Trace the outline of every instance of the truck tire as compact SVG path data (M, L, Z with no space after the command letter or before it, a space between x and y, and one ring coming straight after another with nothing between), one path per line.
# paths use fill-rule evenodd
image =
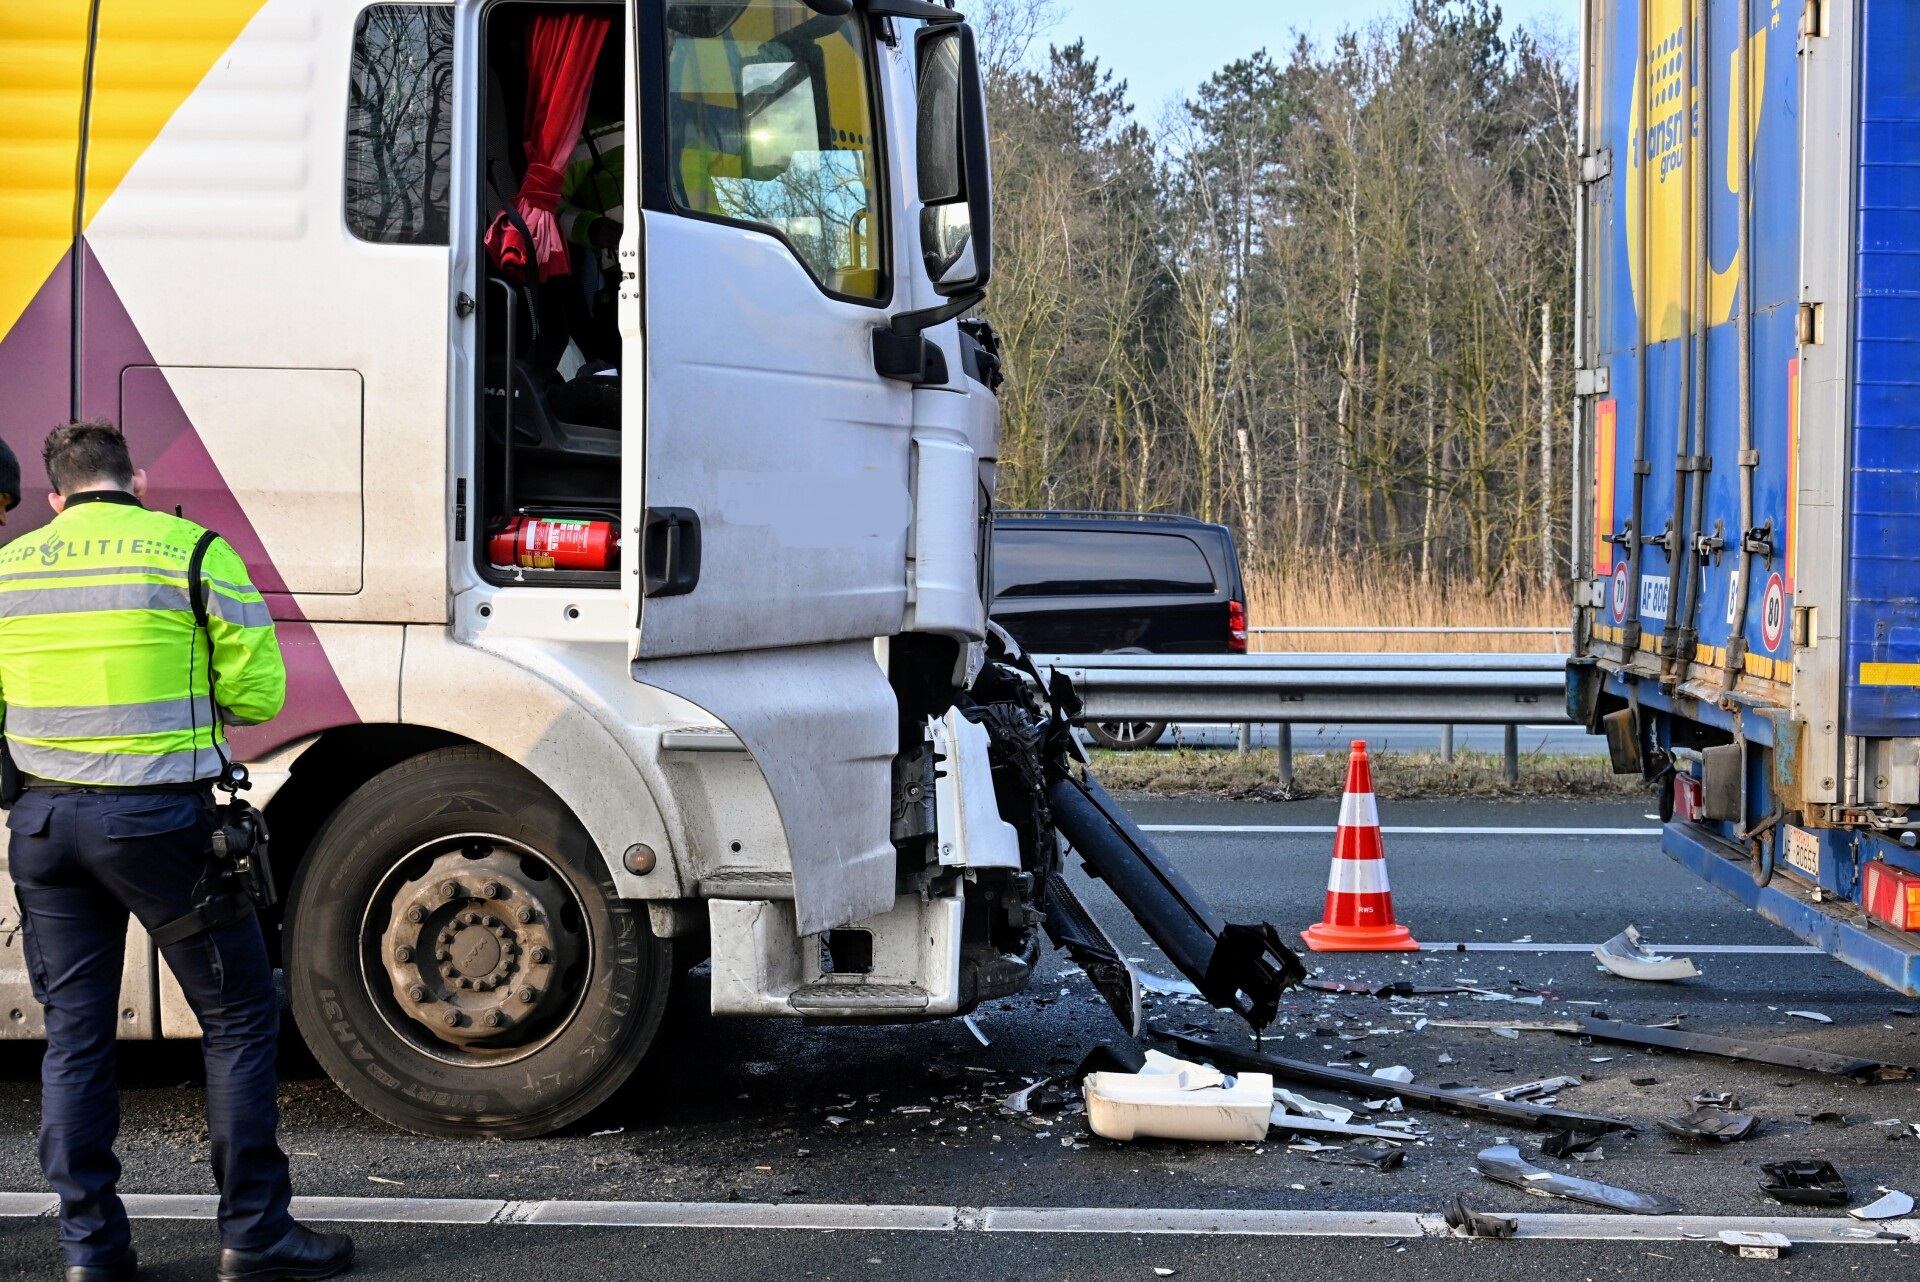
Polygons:
M285 968L293 1012L306 1042L335 1083L366 1110L403 1129L434 1136L523 1138L552 1132L582 1117L620 1088L651 1047L668 1005L673 968L670 943L654 937L645 908L619 899L598 850L565 805L526 771L486 749L462 746L428 752L380 774L353 793L325 822L291 889Z

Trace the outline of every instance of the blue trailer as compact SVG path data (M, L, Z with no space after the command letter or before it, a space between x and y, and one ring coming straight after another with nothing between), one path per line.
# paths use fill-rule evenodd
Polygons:
M1920 7L1911 0L1585 0L1583 11L1574 539L1575 649L1568 686L1572 715L1608 739L1615 770L1641 773L1658 787L1667 853L1793 933L1900 991L1920 995L1920 319Z

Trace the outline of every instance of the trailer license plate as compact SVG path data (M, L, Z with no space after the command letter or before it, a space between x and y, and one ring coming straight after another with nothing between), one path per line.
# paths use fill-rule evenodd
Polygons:
M1787 826L1785 846L1787 863L1793 868L1805 874L1817 882L1820 869L1820 840L1813 834L1793 826Z
M1644 618L1664 622L1668 617L1671 580L1665 577L1647 577L1642 579L1640 597L1640 613Z

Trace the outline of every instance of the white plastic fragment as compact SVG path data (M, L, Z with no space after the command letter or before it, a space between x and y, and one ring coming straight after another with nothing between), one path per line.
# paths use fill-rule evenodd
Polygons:
M1519 1032L1514 1028L1502 1026L1495 1026L1490 1030L1496 1035L1507 1039L1518 1040L1519 1036Z
M1353 1110L1337 1105L1324 1103L1310 1099L1286 1089L1276 1087L1273 1092L1274 1102L1284 1105L1287 1111L1303 1116L1341 1124L1349 1123L1355 1115Z
M968 1030L984 1048L990 1046L991 1042L972 1015L963 1016L962 1021Z
M1915 1206L1914 1198L1906 1193L1881 1186L1880 1191L1885 1195L1869 1205L1848 1210L1848 1214L1856 1219L1869 1220L1900 1219L1911 1214Z
M1823 1024L1829 1024L1833 1022L1831 1017L1815 1011L1805 1010L1793 1010L1785 1012L1787 1015Z
M1196 985L1189 980L1171 978L1144 971L1136 971L1141 987L1147 991L1167 995L1174 995L1198 997L1200 993Z
M1700 977L1700 972L1691 959L1657 954L1643 946L1637 927L1629 925L1624 932L1596 948L1594 955L1604 968L1616 975L1634 980L1663 982Z
M1229 1079L1210 1066L1184 1062L1150 1051L1147 1070L1137 1074L1089 1073L1083 1084L1089 1129L1103 1138L1122 1141L1145 1137L1208 1141L1257 1141L1265 1138L1273 1108L1273 1080L1270 1074L1244 1073Z
M1396 1065L1390 1067L1373 1070L1372 1077L1387 1080L1403 1084L1411 1084L1415 1078L1411 1069L1404 1066Z
M1741 1259L1776 1259L1791 1246L1791 1239L1782 1234L1773 1232L1747 1232L1731 1230L1721 1230L1717 1236L1722 1243L1736 1250Z

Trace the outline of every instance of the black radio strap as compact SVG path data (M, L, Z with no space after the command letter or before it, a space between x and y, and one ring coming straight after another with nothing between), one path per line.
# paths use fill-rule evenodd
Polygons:
M217 678L207 604L207 589L203 569L207 553L220 536L211 529L203 531L192 552L187 571L190 603L197 629L208 638L208 704L212 721L211 742L222 763L222 782L227 778L230 760L222 747L219 729L220 713L215 695Z

